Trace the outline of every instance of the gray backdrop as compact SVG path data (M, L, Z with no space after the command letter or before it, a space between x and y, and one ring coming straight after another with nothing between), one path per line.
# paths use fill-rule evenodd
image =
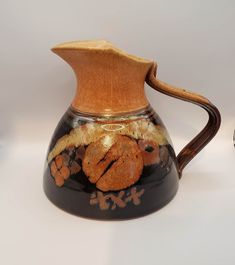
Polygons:
M80 260L81 264L144 264L187 264L223 264L234 264L235 258L232 249L234 245L234 203L235 199L234 160L232 141L235 113L234 101L235 97L235 0L178 0L147 0L143 1L121 0L116 1L106 0L93 1L69 0L65 1L53 0L28 1L0 0L0 149L3 185L0 206L4 217L0 219L3 236L0 240L4 254L0 258L2 264L30 264L43 264L44 258L49 261L56 260L56 264L63 264ZM150 217L129 223L101 223L81 220L58 211L44 197L41 187L42 168L50 138L59 119L71 102L75 91L75 80L72 69L49 49L60 42L87 39L107 39L129 53L158 61L158 78L171 84L188 89L208 97L221 111L223 122L219 134L208 146L186 169L179 195L169 207ZM146 92L150 102L161 117L169 131L177 152L206 124L207 116L203 110L193 105L157 93L146 85ZM227 242L225 251L221 242ZM37 228L32 226L36 222ZM57 248L60 258L56 254ZM124 262L122 255L126 257Z

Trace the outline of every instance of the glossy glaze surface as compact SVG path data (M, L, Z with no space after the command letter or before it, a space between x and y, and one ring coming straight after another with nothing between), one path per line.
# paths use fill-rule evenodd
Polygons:
M178 185L178 177L175 153L163 123L150 106L138 112L117 116L110 117L85 115L77 112L70 108L62 118L56 129L49 147L44 176L44 189L49 199L59 207L74 214L90 218L101 219L128 219L144 215L160 208L168 202L175 195Z
M63 43L51 49L71 66L78 81L75 95L70 108L65 114L58 125L53 136L49 149L46 162L44 178L44 190L49 199L59 207L71 213L90 218L103 219L127 219L141 216L159 209L172 199L178 189L178 180L181 176L184 168L210 141L216 134L220 126L221 118L218 109L206 98L198 94L172 86L162 81L157 78L157 64L151 60L148 60L131 55L117 48L109 42L101 40L96 41L80 41ZM207 111L209 118L207 124L193 140L188 143L176 157L167 132L161 120L149 105L144 89L145 82L157 91L176 98L196 104Z

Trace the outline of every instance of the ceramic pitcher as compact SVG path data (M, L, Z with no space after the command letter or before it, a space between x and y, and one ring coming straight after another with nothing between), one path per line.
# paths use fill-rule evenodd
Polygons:
M156 76L157 66L155 62L128 54L106 41L80 41L64 43L51 49L72 67L77 79L77 88L75 96L70 106L61 119L54 133L49 147L45 165L44 178L44 189L47 196L55 205L75 215L94 219L111 220L118 220L139 217L155 211L167 204L176 194L180 177L183 169L188 163L216 134L220 125L220 114L216 107L206 98L182 89L171 86L159 80ZM196 104L206 110L209 116L208 124L176 157L171 140L165 127L159 116L150 105L144 91L145 82L154 89L167 95Z

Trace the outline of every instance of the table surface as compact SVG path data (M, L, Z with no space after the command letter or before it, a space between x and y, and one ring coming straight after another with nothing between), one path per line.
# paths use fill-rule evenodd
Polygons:
M1 211L0 226L0 263L5 265L12 264L57 264L90 264L103 265L110 264L114 265L135 264L201 264L224 264L229 265L235 264L235 177L234 150L231 140L217 140L207 146L201 153L186 169L180 183L180 187L175 199L162 209L145 217L127 221L96 221L80 218L69 214L55 207L46 197L43 192L42 185L43 168L48 142L18 142L7 146L2 142L0 152L1 183L0 188L0 207Z

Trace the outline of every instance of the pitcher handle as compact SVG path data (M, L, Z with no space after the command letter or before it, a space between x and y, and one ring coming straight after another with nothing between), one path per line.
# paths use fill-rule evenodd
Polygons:
M217 108L206 98L198 94L187 91L183 89L172 86L161 81L156 78L157 64L154 64L147 74L145 82L149 85L154 89L162 93L170 96L176 98L193 103L201 107L206 110L209 116L208 122L201 132L190 142L184 147L177 157L179 176L182 177L182 171L187 164L209 143L216 134L219 129L221 122L221 116Z

